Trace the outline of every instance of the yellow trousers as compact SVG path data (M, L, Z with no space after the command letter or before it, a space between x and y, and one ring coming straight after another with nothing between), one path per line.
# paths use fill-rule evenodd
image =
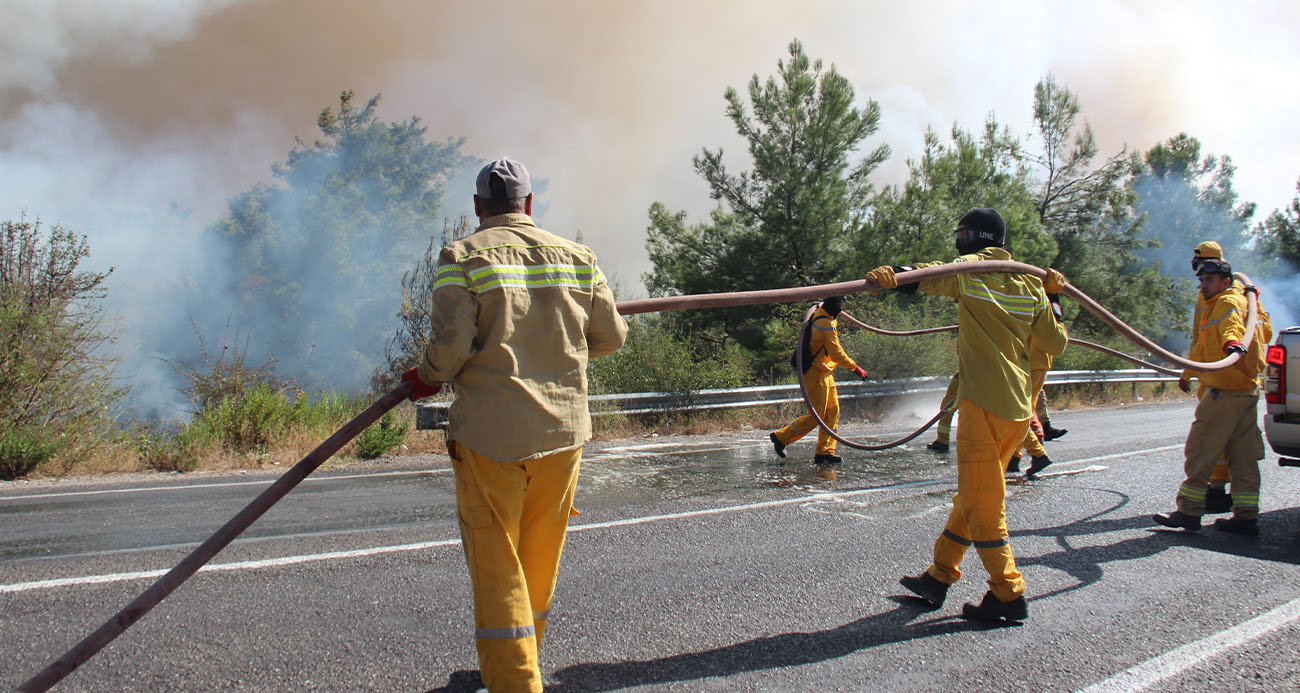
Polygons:
M1031 370L1031 392L1035 393L1036 407L1036 413L1041 419L1046 416L1045 398L1042 391L1043 386L1047 374L1047 370ZM1022 445L1026 453L1033 457L1046 456L1046 451L1042 443L1032 430L1028 430L1024 438Z
M837 429L840 415L836 386L833 377L833 371L818 375L818 370L810 370L805 379L809 399L825 423L833 429ZM787 426L775 432L782 444L787 446L798 440L815 428L819 430L816 454L834 455L838 442L818 426L812 414L805 414Z
M1008 540L1005 511L1005 484L1003 463L1019 448L1029 424L1028 420L1012 421L988 412L969 400L962 400L957 413L961 421L957 434L958 488L946 526L934 545L934 561L927 572L944 584L954 584L962 575L959 566L968 548L974 546L989 576L988 584L996 597L1003 602L1013 601L1026 591L1021 573L1017 570Z
M1231 496L1234 517L1248 520L1257 518L1261 477L1257 462L1264 457L1265 451L1257 420L1258 390L1240 391L1203 388L1185 446L1185 479L1177 495L1177 509L1186 515L1203 516L1207 488L1214 468L1221 455L1226 457L1232 484Z
M943 413L937 421L936 432L936 442L948 443L950 439L951 424L956 411L954 407L958 389L958 376L954 375L951 379L941 401L940 408Z
M550 609L580 467L581 447L522 462L502 462L480 455L463 444L448 443L454 471L460 527L473 590L477 650L483 683L491 692L543 691L538 661L538 652Z

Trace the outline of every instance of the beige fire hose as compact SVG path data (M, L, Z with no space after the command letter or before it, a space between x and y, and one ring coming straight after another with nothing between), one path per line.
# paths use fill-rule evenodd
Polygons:
M1149 369L1165 375L1180 376L1181 372L1156 364L1151 363L1134 356L1106 346L1085 340L1068 338L1069 344L1085 347L1120 359L1143 368ZM912 330L898 331L888 330L870 325L855 318L846 311L842 311L838 317L857 327L876 334L891 336L914 336L927 334L958 331L958 325L952 325Z
M56 660L22 684L17 690L25 692L45 691L61 680L112 641L171 593L330 457L396 405L410 396L411 384L404 381L339 429L300 461L173 568L105 623ZM769 303L798 302L878 289L874 282L859 280L807 287L644 299L621 302L617 306L620 314L627 315L658 311L755 305ZM1175 364L1204 371L1226 368L1237 361L1238 353L1210 364L1188 361L1161 348L1124 324L1081 292L1067 285L1065 292L1139 345ZM897 273L899 285L967 272L1014 272L1045 276L1045 270L1023 263L1000 261L949 264ZM1250 301L1244 344L1248 349L1254 332L1257 311L1254 295ZM839 441L856 448L860 446L838 436L818 418L818 423ZM806 404L808 399L801 371L799 378ZM1251 285L1247 277L1238 273L1244 284ZM816 409L808 408L816 418Z
M1178 365L1200 371L1212 371L1226 369L1236 363L1243 354L1235 353L1217 361L1203 363L1182 358L1160 347L1118 319L1081 291L1067 283L1064 294L1074 298L1132 341ZM899 439L885 443L860 443L841 436L823 420L809 397L805 380L801 346L804 331L808 329L816 307L806 313L795 347L797 377L804 402L820 429L837 441L851 448L870 451L878 451L899 446L917 437L932 425L944 414L942 410L918 429ZM1006 261L976 261L941 265L898 273L896 277L900 286L906 284L958 274L980 272L1013 272L1045 277L1046 271L1028 264ZM1255 292L1247 290L1248 304L1248 315L1242 342L1244 349L1249 350L1257 322L1257 302ZM1130 360L1135 360L1117 351L1089 342L1070 340ZM874 281L864 280L860 282L845 282L822 287L868 284L866 288L875 289ZM1166 374L1181 375L1179 372L1138 361L1142 365ZM915 331L916 334L947 331L956 325ZM1241 272L1233 275L1245 286L1253 286L1248 277ZM850 319L853 323L867 327L864 323ZM818 296L824 298L840 294ZM905 333L892 332L897 336Z

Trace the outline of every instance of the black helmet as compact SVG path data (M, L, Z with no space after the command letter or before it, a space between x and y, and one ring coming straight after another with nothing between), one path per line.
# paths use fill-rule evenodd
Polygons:
M837 317L842 310L843 296L831 296L823 300L822 307L831 317Z
M994 208L974 208L961 218L958 223L958 231L964 228L973 232L972 237L968 239L963 239L959 236L956 241L957 252L964 254L971 253L987 247L1005 247L1006 233L1006 228L1004 220Z

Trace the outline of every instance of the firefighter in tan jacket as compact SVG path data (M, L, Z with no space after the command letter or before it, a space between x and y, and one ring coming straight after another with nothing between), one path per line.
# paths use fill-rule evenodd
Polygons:
M1227 512L1232 509L1232 502L1227 490L1230 476L1225 457L1221 456L1211 475L1206 495L1204 511L1206 514ZM1198 271L1202 263L1207 260L1224 260L1221 247L1216 241L1204 241L1195 247L1191 264L1194 273ZM1198 349L1201 322L1208 304L1207 299L1198 290L1192 325L1193 329L1189 353ZM1271 339L1272 332L1268 314L1264 310L1263 305L1257 298L1258 320ZM1191 392L1190 381L1196 373L1190 369L1184 369L1178 385L1185 392ZM1244 295L1243 284L1234 280L1230 287L1231 291ZM1262 353L1267 344L1266 340L1257 347ZM1198 398L1204 386L1198 389Z
M1242 346L1248 307L1245 292L1259 293L1255 287L1244 287L1243 294L1231 290L1233 280L1231 267L1223 259L1205 259L1198 267L1199 289L1207 303L1196 326L1197 333L1188 358L1203 362L1216 361L1231 353L1242 353L1241 358L1230 367L1216 371L1191 371L1200 381L1199 400L1185 446L1185 478L1176 497L1177 511L1152 517L1157 524L1194 532L1200 530L1211 472L1221 454L1226 457L1232 482L1232 517L1215 520L1216 529L1252 536L1258 534L1258 512L1260 477L1258 462L1265 452L1258 422L1259 375L1264 366L1264 347L1273 336L1266 319L1258 319L1250 350Z
M1059 306L1048 298L1059 294L1066 284L1060 273L1050 269L1047 282L1027 281L1026 275L999 273L970 273L920 282L920 291L956 298L959 309L959 365L957 451L958 487L946 526L934 545L933 562L923 574L901 578L901 584L937 608L944 602L949 587L962 576L959 565L969 547L974 546L989 575L989 590L980 604L965 604L962 615L971 619L1020 621L1027 617L1024 581L1010 550L1006 521L1004 463L1023 441L1033 413L1028 343L1033 339L1047 354L1060 355L1069 339L1064 325L1058 321ZM960 262L1012 259L1004 248L1006 231L1002 217L992 208L977 208L962 217L954 234ZM883 265L866 276L881 288L898 288L895 268ZM900 290L915 291L915 283Z
M419 366L402 377L414 385L412 399L437 392L445 382L454 382L456 397L450 411L448 446L454 472L462 542L473 586L476 642L483 682L491 691L543 691L537 655L551 605L578 475L583 443L591 437L586 374L588 359L612 353L622 346L628 329L590 249L537 228L531 217L533 199L528 172L520 163L504 157L484 167L478 175L474 203L481 224L473 234L442 249L434 279L431 339Z

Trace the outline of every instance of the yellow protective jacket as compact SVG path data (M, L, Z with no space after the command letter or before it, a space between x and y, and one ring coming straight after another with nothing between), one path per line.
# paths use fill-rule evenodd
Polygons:
M1257 295L1257 310L1258 314L1257 323L1262 329L1260 333L1268 335L1261 339L1253 340L1250 350L1247 356L1258 360L1262 365L1268 345L1273 335L1269 316ZM1197 299L1193 317L1191 343L1188 354L1197 352L1201 330L1200 326L1208 303L1201 292L1196 291ZM1244 288L1240 281L1234 278L1229 290L1244 297ZM1181 379L1190 380L1196 373L1191 369L1184 369ZM1196 359L1199 360L1219 360L1220 356L1213 359ZM1242 312L1243 326L1246 313Z
M843 349L838 336L838 323L824 308L819 307L814 314L811 326L810 349L814 357L809 373L831 374L838 365L851 370L858 365Z
M1206 306L1201 312L1193 343L1188 355L1188 359L1205 362L1216 361L1226 357L1224 347L1229 341L1243 341L1248 306L1247 299L1242 292L1226 289L1206 301ZM1256 330L1250 350L1231 367L1216 371L1200 371L1192 369L1184 372L1184 376L1195 375L1203 386L1225 390L1247 391L1258 387L1259 374L1263 369L1266 346L1272 335L1271 328L1262 316L1257 321Z
M1013 421L1027 420L1033 416L1033 397L1038 393L1031 393L1030 341L1049 356L1057 356L1064 352L1068 338L1066 327L1056 320L1039 280L1031 276L998 272L964 274L923 281L918 287L926 293L951 297L958 300L959 400L969 400L988 412ZM959 257L953 262L970 262L986 260L1012 260L1010 254L1002 248L986 248L975 253ZM931 262L918 267L938 266L945 263Z
M614 298L590 248L539 229L528 214L514 213L485 218L473 235L442 248L433 283L432 335L418 370L421 380L430 385L452 381L457 395L450 411L448 437L487 457L505 462L531 459L582 445L591 436L586 370L589 359L615 352L624 342L628 326L616 310Z

